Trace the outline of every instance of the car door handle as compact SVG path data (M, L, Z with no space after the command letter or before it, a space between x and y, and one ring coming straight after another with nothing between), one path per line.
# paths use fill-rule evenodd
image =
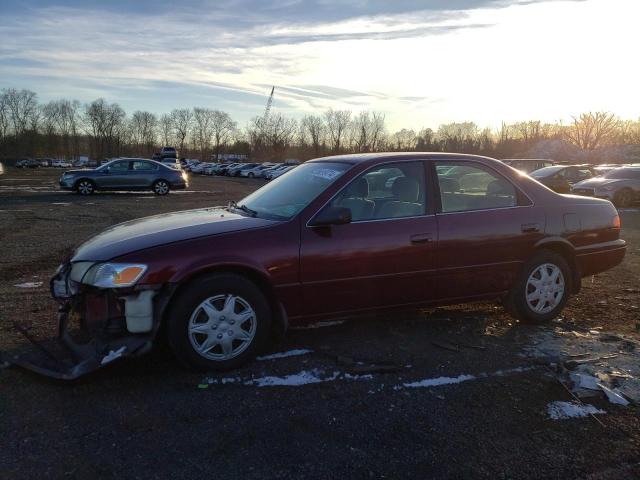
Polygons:
M419 244L428 243L432 242L432 235L431 233L428 233L424 234L416 234L411 236L410 239L412 244Z
M521 224L521 231L524 233L540 232L540 227L538 223L529 223L525 224Z

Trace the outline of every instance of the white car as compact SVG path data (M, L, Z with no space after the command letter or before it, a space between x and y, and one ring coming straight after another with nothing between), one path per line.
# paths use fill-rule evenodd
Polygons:
M283 164L275 164L274 166L268 169L262 171L262 178L268 178L269 175L282 169L286 168L289 165Z
M298 165L287 165L286 167L278 170L269 174L268 179L271 180L276 178L291 170L297 166Z
M204 169L203 173L210 176L216 174L216 173L220 168L222 164L216 163L209 163Z
M73 165L69 162L65 160L61 160L57 159L51 162L51 166L53 167L60 168L71 168Z
M204 174L204 171L206 167L210 165L210 164L206 162L202 162L191 167L191 172L195 174Z
M180 163L177 159L173 158L163 158L160 160L160 164L161 163L175 169L181 170L182 168Z
M257 166L253 168L240 171L240 176L252 178L256 177L260 178L265 170L272 168L275 165L271 163L266 163Z

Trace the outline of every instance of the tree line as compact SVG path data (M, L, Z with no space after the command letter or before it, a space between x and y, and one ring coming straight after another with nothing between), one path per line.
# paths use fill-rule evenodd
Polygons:
M242 128L227 112L201 107L176 109L159 115L146 111L136 111L129 115L121 106L101 98L84 104L76 100L62 99L40 104L36 92L25 89L8 88L0 91L0 158L11 158L47 156L70 159L85 155L98 159L122 156L138 156L149 157L163 146L175 146L181 157L209 160L222 153L245 153L255 160L282 160L286 158L306 159L330 154L384 151L435 151L480 154L499 158L540 156L540 145L555 145L551 152L560 160L580 159L597 162L602 150L613 146L640 145L640 121L623 120L609 112L590 112L577 115L569 124L526 121L509 124L504 122L499 129L482 128L473 122L457 122L440 125L437 129L425 128L417 130L404 128L394 132L388 130L384 113L373 111L328 110L318 114L308 114L297 120L276 112L254 117Z

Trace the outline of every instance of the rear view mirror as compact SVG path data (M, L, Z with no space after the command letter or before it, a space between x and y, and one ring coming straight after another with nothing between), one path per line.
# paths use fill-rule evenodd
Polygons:
M328 207L323 210L310 222L310 226L316 227L325 226L346 224L351 222L351 211L349 208L341 207Z

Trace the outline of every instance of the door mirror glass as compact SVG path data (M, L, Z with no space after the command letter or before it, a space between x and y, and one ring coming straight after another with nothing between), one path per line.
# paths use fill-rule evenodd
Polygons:
M351 209L344 207L329 206L318 214L311 222L310 225L315 227L346 224L351 223Z

